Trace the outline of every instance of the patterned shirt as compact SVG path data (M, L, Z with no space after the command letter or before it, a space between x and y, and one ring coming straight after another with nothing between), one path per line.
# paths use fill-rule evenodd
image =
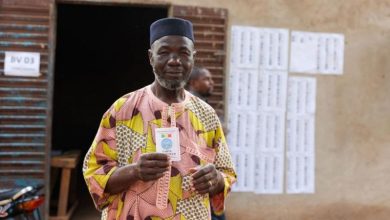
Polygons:
M170 106L159 99L151 92L152 87L148 86L128 94L118 99L104 115L93 143L85 157L83 168L84 177L96 207L102 211L102 219L115 219L158 220L162 219L173 220L205 220L210 219L210 204L217 213L223 212L225 199L232 185L236 179L236 175L220 122L213 108L203 101L186 91L184 101L180 103L174 103ZM112 173L119 167L136 162L142 153L156 152L155 137L155 129L166 126L172 123L173 118L179 131L181 161L172 162L167 186L158 185L160 180L146 182L138 181L131 185L128 190L118 194L112 195L105 193L105 187ZM190 190L190 169L202 165L214 164L224 177L225 187L222 192L211 197L207 194L203 196ZM160 195L165 193L168 198L164 204L164 209L157 205Z

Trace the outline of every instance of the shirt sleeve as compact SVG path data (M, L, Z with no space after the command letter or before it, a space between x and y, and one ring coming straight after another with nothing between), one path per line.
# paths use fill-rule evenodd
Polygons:
M219 215L223 213L225 205L225 200L227 196L231 189L232 184L235 182L237 177L229 150L226 141L223 131L222 127L218 121L219 125L217 128L214 139L215 148L217 152L214 165L215 165L218 171L220 171L224 179L225 186L222 192L211 197L211 205L215 213L215 214Z
M113 172L117 169L118 165L117 159L116 140L116 133L115 129L116 125L115 110L115 103L103 116L94 140L85 157L83 167L83 174L89 191L97 209L101 210L112 202L118 195L111 195L105 192L105 188L108 181Z

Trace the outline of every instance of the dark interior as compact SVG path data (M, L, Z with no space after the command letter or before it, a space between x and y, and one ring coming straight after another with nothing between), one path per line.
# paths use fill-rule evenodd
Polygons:
M82 153L81 161L92 142L103 114L117 98L129 92L140 88L154 81L154 77L148 59L147 51L149 47L149 27L152 22L160 18L167 17L168 8L148 7L131 7L125 6L62 4L58 4L57 11L56 52L55 57L53 121L52 128L52 146L53 152L62 152L74 149L80 149ZM77 169L78 179L82 173ZM85 184L81 183L85 191Z
M53 117L52 149L64 151L74 149L79 149L86 151L89 147L95 134L102 115L116 99L125 94L151 83L154 79L148 59L147 51L149 47L149 26L154 20L167 16L167 9L161 8L128 7L118 6L99 6L68 4L58 4L57 20L57 38L55 64L55 75Z

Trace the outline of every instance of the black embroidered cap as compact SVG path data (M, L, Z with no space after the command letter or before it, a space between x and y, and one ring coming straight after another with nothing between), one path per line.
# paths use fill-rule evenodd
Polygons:
M150 45L152 45L154 41L155 41L162 37L170 35L174 35L183 36L188 38L194 42L193 29L192 23L189 21L184 19L178 18L164 18L156 21L151 24L150 29Z

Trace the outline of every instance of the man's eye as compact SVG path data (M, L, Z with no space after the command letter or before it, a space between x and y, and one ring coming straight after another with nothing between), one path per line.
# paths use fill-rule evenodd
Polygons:
M168 51L159 51L158 54L160 55L164 55L168 54Z
M188 55L189 57L190 53L191 52L186 51L182 51L181 54L186 55Z

